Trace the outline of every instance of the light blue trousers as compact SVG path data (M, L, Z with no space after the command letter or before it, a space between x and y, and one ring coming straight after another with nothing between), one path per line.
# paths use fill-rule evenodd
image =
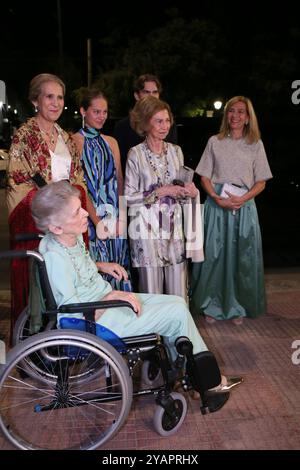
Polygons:
M142 305L141 314L138 318L134 311L127 307L107 309L101 316L98 322L111 330L120 337L125 337L153 333L157 333L164 337L169 347L173 361L177 355L174 345L175 340L180 336L187 336L193 344L193 354L208 350L207 347L200 335L184 299L178 296L172 295L150 294L136 294Z

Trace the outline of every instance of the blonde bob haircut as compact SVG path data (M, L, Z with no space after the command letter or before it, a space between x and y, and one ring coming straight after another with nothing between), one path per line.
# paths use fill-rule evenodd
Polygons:
M164 110L167 110L170 120L170 124L173 125L173 116L171 112L170 106L165 102L159 99L152 96L147 96L137 101L134 107L130 113L130 122L131 126L135 131L138 134L142 137L146 135L148 131L151 118L157 113Z
M238 102L241 102L245 104L248 117L248 124L245 124L243 130L243 136L248 144L252 144L257 142L260 138L260 133L257 120L253 106L249 98L242 96L235 96L229 100L226 104L224 109L224 113L221 125L219 134L218 135L218 139L221 140L229 136L231 131L228 120L228 113L232 106Z
M29 87L29 93L28 97L31 102L37 101L37 100L41 94L43 84L50 82L54 82L58 84L62 87L64 97L66 89L64 82L57 76L52 74L44 73L43 73L34 77L31 81Z

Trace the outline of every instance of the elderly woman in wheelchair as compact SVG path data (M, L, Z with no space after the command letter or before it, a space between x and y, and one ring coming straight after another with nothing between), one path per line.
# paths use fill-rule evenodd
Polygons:
M17 417L13 418L14 413L6 408L0 410L0 426L8 438L19 448L73 448L94 449L103 444L121 427L129 412L133 395L155 393L157 408L154 418L154 426L161 435L172 435L182 423L186 413L186 402L182 395L172 391L175 385L181 384L184 390L190 389L197 392L202 414L219 410L228 400L231 389L243 380L237 377L228 379L221 375L215 356L207 348L196 327L185 302L181 297L170 295L142 294L112 290L110 284L103 280L83 243L82 235L87 229L87 212L82 208L78 191L66 182L62 181L48 185L39 190L32 203L32 213L38 228L46 234L39 246L39 251L45 261L49 281L57 308L51 310L57 317L57 329L38 333L19 343L8 355L7 363L1 372L0 395L1 402L17 402L17 394L26 398L26 406L15 406ZM144 379L152 386L149 390L132 391L132 372L139 359L143 360ZM22 419L27 421L29 405L36 423L34 430L22 430ZM22 393L16 391L15 399L7 393L7 389L14 390L22 382ZM60 424L64 428L63 437L58 430ZM154 380L158 375L161 379L160 384ZM94 322L86 321L92 314ZM42 438L43 432L48 437Z

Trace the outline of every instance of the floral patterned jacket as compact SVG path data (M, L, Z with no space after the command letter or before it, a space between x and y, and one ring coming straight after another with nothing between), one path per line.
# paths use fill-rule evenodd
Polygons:
M44 139L35 118L31 118L19 128L13 139L9 154L8 178L7 199L9 212L10 214L25 196L36 186L31 177L37 173L47 182L50 182L52 178L51 173L51 156L47 144ZM77 150L75 143L69 134L60 128L59 124L55 124L56 129L62 136L69 150L72 160L69 179L72 184L79 184L85 188L84 177L80 161L80 156Z

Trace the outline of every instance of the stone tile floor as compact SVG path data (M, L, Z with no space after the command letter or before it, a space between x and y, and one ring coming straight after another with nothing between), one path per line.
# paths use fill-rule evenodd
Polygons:
M244 375L245 382L232 393L229 401L219 412L204 416L200 413L198 403L185 394L188 404L187 416L180 430L173 436L164 438L156 434L152 427L152 419L155 405L153 397L140 397L135 400L126 423L116 436L106 444L104 449L111 450L200 450L294 450L300 449L300 365L292 364L292 344L294 340L300 340L300 279L299 270L289 271L266 272L266 280L268 303L268 311L266 315L254 320L246 319L240 327L227 322L219 322L209 325L201 318L196 319L197 324L210 349L215 352L223 372L227 375ZM7 294L3 290L0 294L0 331L7 336L9 307ZM12 449L11 445L0 435L0 449Z

